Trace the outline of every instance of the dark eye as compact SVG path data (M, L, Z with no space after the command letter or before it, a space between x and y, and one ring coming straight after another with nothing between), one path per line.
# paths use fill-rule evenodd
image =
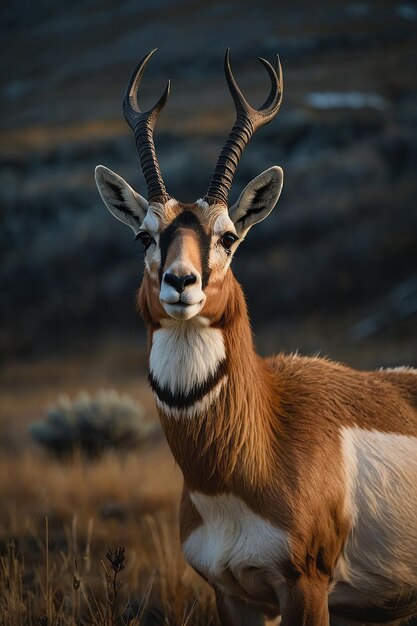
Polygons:
M146 251L152 243L154 243L154 240L149 233L145 231L142 231L137 234L135 238L136 240L140 240Z
M238 240L238 238L235 234L228 232L227 232L221 237L220 241L221 245L227 250L229 250L234 243Z

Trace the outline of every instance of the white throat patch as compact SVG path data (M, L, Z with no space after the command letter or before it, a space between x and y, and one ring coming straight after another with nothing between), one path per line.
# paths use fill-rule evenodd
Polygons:
M188 394L205 383L218 372L220 366L226 357L225 347L222 332L218 329L211 328L205 319L198 316L189 321L165 320L163 327L154 332L150 356L150 375L159 388L166 390L172 394ZM222 385L218 384L206 397L197 399L195 407L187 407L186 413L195 413L195 408L202 410L201 402L213 401L213 390L218 395ZM166 404L159 399L159 404L164 411L177 415L178 411L170 411Z

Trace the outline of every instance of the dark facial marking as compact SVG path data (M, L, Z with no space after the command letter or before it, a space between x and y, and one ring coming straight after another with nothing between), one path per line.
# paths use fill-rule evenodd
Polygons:
M193 230L197 237L200 245L202 266L202 288L204 289L208 282L210 271L208 264L210 244L210 236L204 230L196 215L191 211L186 210L177 216L161 235L160 239L161 261L159 273L159 278L161 283L169 247L175 237L177 231L181 228L185 228Z

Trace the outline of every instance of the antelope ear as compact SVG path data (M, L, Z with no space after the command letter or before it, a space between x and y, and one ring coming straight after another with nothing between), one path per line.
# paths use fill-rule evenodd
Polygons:
M244 237L251 226L261 221L267 217L274 207L280 195L283 184L283 170L278 166L274 166L263 172L250 182L245 188L237 201L229 210L229 215L234 224L239 237Z
M135 234L137 234L146 215L149 206L147 200L132 189L124 179L109 169L99 164L95 170L95 178L98 189L103 200L110 212L119 220L131 227Z

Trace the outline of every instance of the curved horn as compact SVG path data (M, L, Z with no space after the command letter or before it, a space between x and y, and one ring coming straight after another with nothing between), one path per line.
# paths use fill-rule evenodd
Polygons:
M228 204L228 196L236 169L243 151L255 131L272 120L278 112L282 101L283 89L282 70L278 55L276 59L276 68L274 69L270 63L263 58L259 59L268 72L271 82L270 92L264 104L257 110L249 105L236 82L231 69L229 56L231 48L227 48L224 63L226 79L235 104L236 112L236 121L222 150L217 162L205 199L210 204L217 203Z
M163 180L156 154L153 137L153 131L155 123L166 103L170 92L170 82L169 80L164 92L153 108L146 112L141 112L137 100L137 94L146 65L156 50L156 48L142 58L134 70L129 82L123 102L123 111L127 122L134 132L141 165L148 189L148 200L164 204L170 197L167 193Z

